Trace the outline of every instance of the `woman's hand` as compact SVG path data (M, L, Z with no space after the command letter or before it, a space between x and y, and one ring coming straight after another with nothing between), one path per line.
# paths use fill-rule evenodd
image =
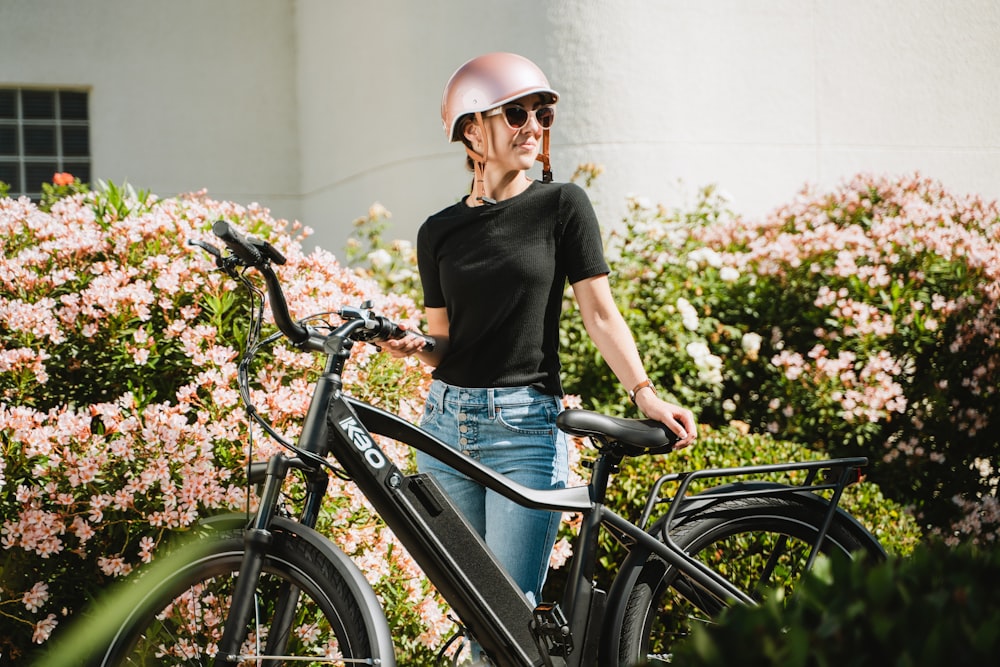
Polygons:
M420 352L424 349L426 342L424 338L409 333L402 338L389 340L379 344L379 348L396 358L404 358Z
M635 403L642 413L647 417L661 422L679 437L673 448L677 450L688 446L694 441L697 435L697 428L693 413L689 410L665 401L659 398L653 390L641 390L635 394Z
M408 333L402 338L386 341L379 344L379 348L396 358L404 358L415 354L422 362L436 368L446 354L449 346L449 327L446 308L431 308L426 310L426 315L428 323L427 335L434 339L433 349L427 349L426 344L426 339L413 333Z

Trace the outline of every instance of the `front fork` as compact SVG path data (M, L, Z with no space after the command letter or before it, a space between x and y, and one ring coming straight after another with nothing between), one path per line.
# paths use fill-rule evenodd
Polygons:
M244 553L223 634L219 644L218 660L223 663L236 663L241 660L240 651L251 616L256 610L256 592L258 580L273 536L270 530L271 523L276 514L283 485L290 469L296 468L307 471L307 496L299 522L313 528L329 481L325 472L313 469L299 459L277 454L270 458L262 475L259 463L252 465L249 474L251 486L262 476L263 482L258 509L244 533ZM290 631L299 594L298 588L285 584L281 588L268 635L267 655L278 655L282 653ZM272 664L268 661L261 664Z

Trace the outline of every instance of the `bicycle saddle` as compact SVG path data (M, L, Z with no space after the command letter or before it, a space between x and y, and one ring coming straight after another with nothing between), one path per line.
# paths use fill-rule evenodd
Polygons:
M557 418L557 426L563 431L574 436L591 437L607 445L620 448L626 456L636 456L647 454L656 454L671 450L679 438L663 424L653 419L635 419L615 417L582 409L569 409L560 413Z

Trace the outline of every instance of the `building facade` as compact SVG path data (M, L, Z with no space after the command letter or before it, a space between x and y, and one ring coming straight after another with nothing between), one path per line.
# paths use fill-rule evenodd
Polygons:
M580 163L598 163L606 169L590 192L605 225L616 223L630 195L676 205L697 188L712 183L728 194L735 211L756 216L790 199L806 182L828 187L858 172L901 173L920 171L954 189L1000 198L1000 5L996 0L520 0L492 4L459 0L105 0L0 0L0 173L34 180L53 166L86 169L88 178L130 183L164 196L205 188L213 198L266 204L277 217L298 219L315 230L312 242L339 253L356 219L377 201L392 212L393 235L412 239L424 217L456 200L469 185L462 149L446 143L439 119L440 92L451 73L468 58L493 50L516 51L538 62L562 96L551 149L556 179L568 179ZM78 118L82 95L86 118Z

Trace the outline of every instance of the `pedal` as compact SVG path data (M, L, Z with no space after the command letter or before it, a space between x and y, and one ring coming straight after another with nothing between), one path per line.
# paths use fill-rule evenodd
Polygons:
M573 652L573 643L570 628L560 607L555 603L540 603L533 611L533 618L532 629L535 634L540 646L551 656L567 657Z

